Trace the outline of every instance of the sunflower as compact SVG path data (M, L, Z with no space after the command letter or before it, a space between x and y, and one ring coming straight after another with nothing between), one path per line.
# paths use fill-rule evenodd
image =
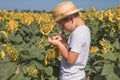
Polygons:
M5 57L5 53L2 49L0 52L0 56L2 59L2 61Z
M120 15L119 13L116 17L117 20L120 21Z
M8 37L8 33L4 31L0 31L1 34L2 32L7 39Z
M18 52L12 45L8 44L5 46L5 48L6 46L5 51L8 55L10 59L10 60L14 62L18 60Z
M38 74L38 69L34 66L29 66L28 68L27 66L27 71L28 75L34 76Z
M41 26L40 31L43 35L47 35L53 30L54 24L43 24L45 25Z
M99 51L99 48L96 46L92 46L90 50L90 53L95 53Z
M61 56L57 48L51 48L53 49L49 49L45 56L45 65L46 65L52 61L53 59L58 58Z
M18 22L14 20L11 20L7 23L6 28L8 32L11 32L16 31L18 27Z

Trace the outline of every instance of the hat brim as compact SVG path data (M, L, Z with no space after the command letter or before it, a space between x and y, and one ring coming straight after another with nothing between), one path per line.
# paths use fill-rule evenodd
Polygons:
M78 9L72 11L66 15L65 15L62 17L55 19L55 22L58 22L63 19L69 16L82 10L82 8Z

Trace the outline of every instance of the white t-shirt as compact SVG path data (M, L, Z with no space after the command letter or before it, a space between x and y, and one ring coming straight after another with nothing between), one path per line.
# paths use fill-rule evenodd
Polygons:
M68 64L64 58L64 57L62 58L61 63L61 69L60 80L79 80L83 79L86 75L84 69L86 65L88 59L89 53L89 51L91 39L90 31L88 27L84 25L82 26L80 26L75 29L70 35L68 41L68 50L75 52L79 54L80 54L74 65L72 65Z

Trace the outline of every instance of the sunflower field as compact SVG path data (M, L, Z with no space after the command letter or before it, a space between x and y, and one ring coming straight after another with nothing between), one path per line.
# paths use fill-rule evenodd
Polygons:
M58 24L55 23L53 17L51 13L43 12L34 12L14 11L0 10L0 80L59 80L59 72L61 55L57 47L50 45L47 40L48 37L51 36L64 33L64 36L68 38L69 34L67 31L63 31ZM92 37L91 43L89 60L85 69L87 75L87 79L90 80L120 80L120 6L117 6L117 7L99 11L97 10L93 7L91 7L86 11L79 12L80 17L85 21L86 25L90 28L91 32L91 39Z

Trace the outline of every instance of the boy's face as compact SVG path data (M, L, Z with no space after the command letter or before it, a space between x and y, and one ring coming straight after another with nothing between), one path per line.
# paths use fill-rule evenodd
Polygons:
M58 22L57 22L60 26L66 30L71 32L72 25L70 24L71 20L71 17L69 16L63 19Z
M69 17L66 17L57 22L59 25L64 26L64 24L68 22L69 21Z
M61 27L62 25L62 28L66 29L66 23L67 25L70 20L70 18L68 17L66 17L62 19L58 22L57 22Z

